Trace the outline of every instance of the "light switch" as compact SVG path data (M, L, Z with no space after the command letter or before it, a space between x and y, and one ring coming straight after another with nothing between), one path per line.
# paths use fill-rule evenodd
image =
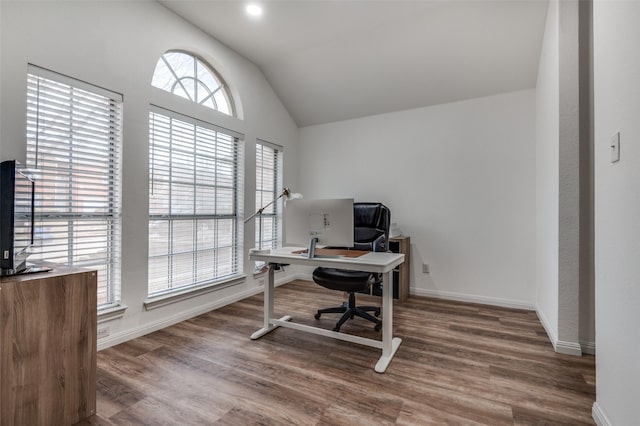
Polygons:
M611 139L610 149L611 153L611 163L614 163L620 161L620 132L617 132Z

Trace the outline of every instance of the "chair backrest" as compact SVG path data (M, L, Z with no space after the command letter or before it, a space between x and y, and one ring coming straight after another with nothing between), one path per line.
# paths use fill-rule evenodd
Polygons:
M358 250L377 251L388 251L388 245L390 222L390 211L383 203L360 202L354 204L354 249Z

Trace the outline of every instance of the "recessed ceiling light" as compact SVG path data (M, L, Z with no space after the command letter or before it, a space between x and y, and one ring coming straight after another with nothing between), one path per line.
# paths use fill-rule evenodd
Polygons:
M262 15L262 7L256 4L250 4L246 6L246 11L249 15L254 16L258 16Z

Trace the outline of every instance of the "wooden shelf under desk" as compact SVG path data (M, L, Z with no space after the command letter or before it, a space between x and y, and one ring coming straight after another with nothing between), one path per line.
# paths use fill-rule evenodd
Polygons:
M94 414L96 409L97 278L97 272L78 268L56 267L54 271L3 277L0 282L0 425L72 425Z

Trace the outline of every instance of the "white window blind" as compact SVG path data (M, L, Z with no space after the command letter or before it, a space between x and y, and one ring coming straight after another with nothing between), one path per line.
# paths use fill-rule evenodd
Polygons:
M256 209L261 207L276 199L280 194L283 188L282 179L282 162L283 152L281 147L267 142L258 140L256 147ZM276 202L264 210L263 213L256 218L256 248L262 249L267 248L277 248L281 243L282 202ZM263 264L257 264L255 268L260 269Z
M29 66L27 94L27 165L34 173L36 181L36 214L35 247L31 259L92 268L98 270L98 304L104 306L118 303L120 295L120 255L121 203L120 162L122 95L33 66Z
M186 288L224 281L239 276L242 270L242 201L243 185L242 178L243 150L241 135L195 119L154 107L150 113L149 182L150 186L149 211L149 272L148 291L151 296Z

